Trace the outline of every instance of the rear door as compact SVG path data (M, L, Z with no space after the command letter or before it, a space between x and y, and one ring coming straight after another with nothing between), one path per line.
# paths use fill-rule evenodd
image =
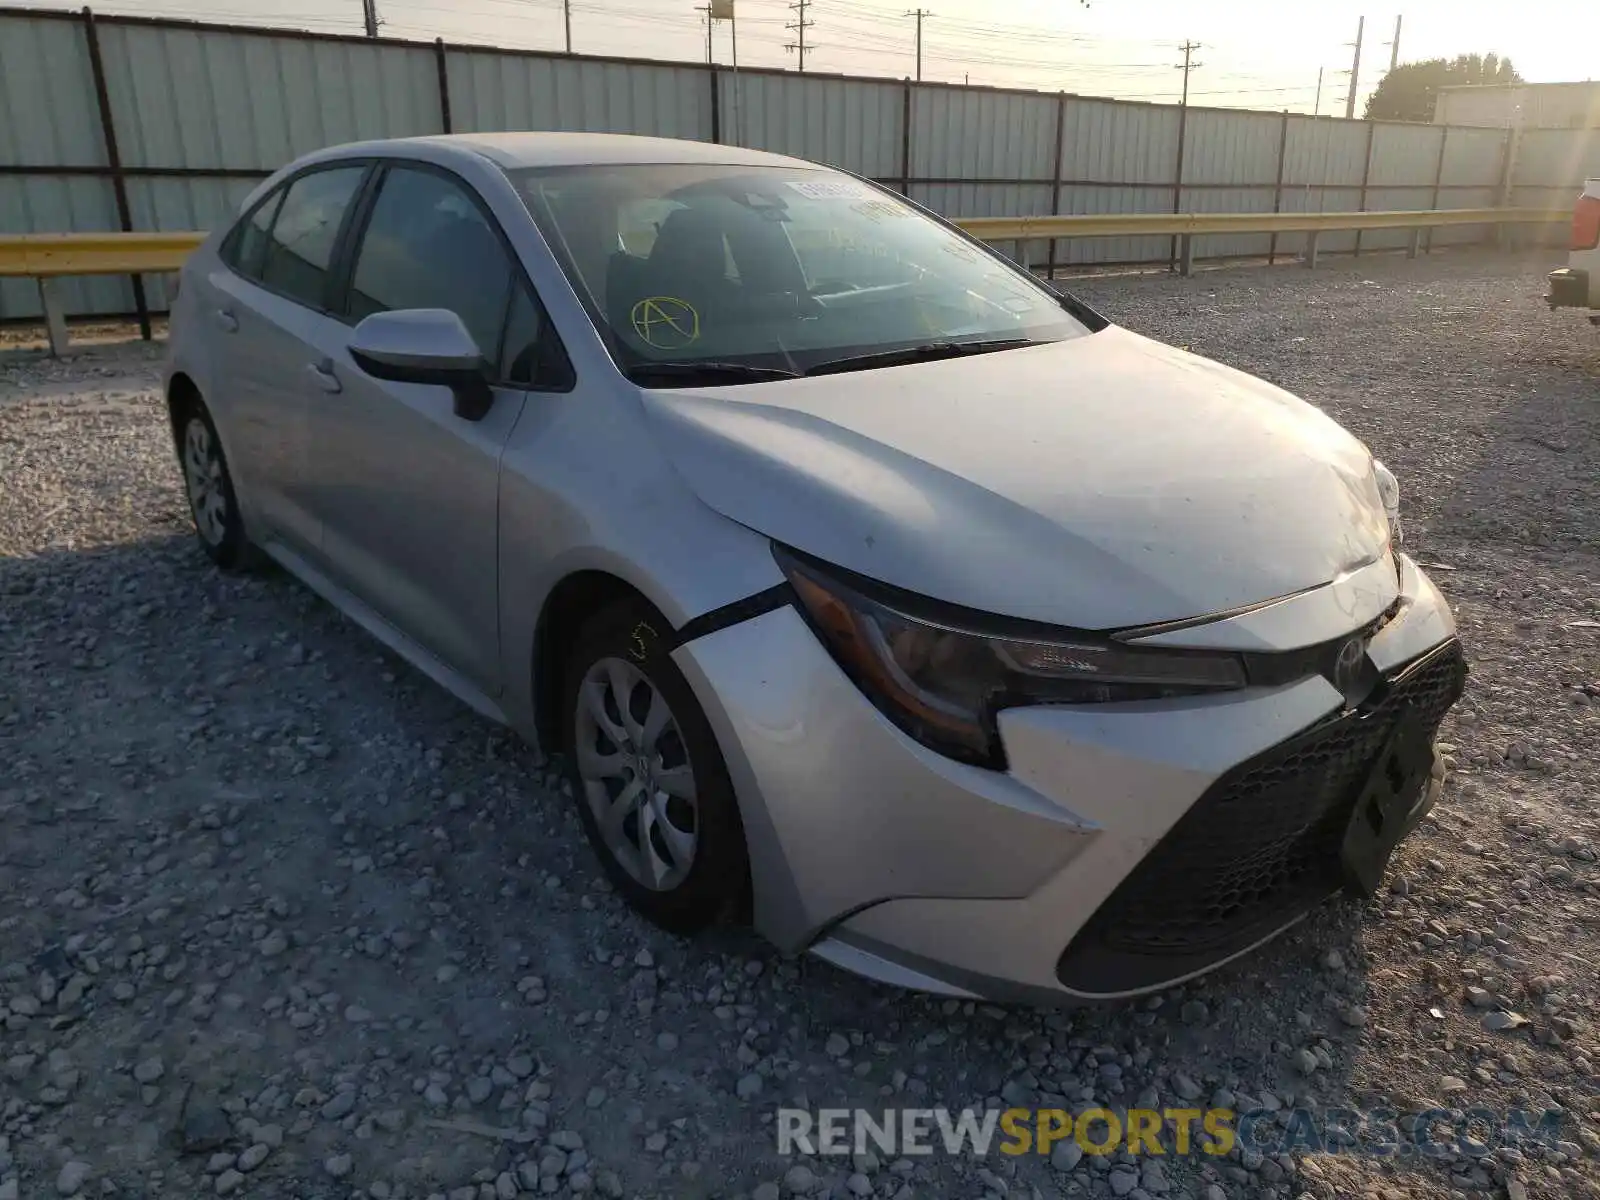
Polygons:
M328 328L318 347L324 369L337 388L319 397L312 418L312 489L323 524L324 554L332 577L423 648L491 696L499 693L498 502L501 453L523 409L528 389L547 385L549 363L564 361L534 293L492 214L465 180L422 163L392 162L376 181L349 256L341 328ZM438 307L456 312L491 366L495 400L482 421L458 418L448 388L373 379L356 367L347 350L351 329L372 312Z
M230 463L244 488L255 537L264 542L282 541L300 553L315 558L321 527L307 495L309 452L309 412L314 385L307 368L327 317L333 262L342 226L353 211L369 166L349 162L320 165L285 182L247 214L224 243L200 317L216 332L218 374L212 408L220 414Z

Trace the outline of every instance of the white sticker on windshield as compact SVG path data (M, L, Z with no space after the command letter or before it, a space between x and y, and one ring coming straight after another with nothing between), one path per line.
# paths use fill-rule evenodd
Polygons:
M818 200L855 200L865 198L870 195L869 191L857 183L847 180L830 180L826 181L791 182L787 185L797 193L809 199Z

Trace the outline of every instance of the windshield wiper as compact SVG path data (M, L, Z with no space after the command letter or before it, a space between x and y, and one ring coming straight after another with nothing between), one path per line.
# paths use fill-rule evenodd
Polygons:
M822 375L898 365L1007 350L1040 343L1024 338L1009 338L958 342L952 341L938 341L919 344L888 351L874 352L826 361L807 370L805 375Z
M641 362L628 367L623 373L632 381L647 386L658 383L668 386L693 386L700 384L711 386L724 383L753 382L799 378L799 373L785 369L729 362L707 361L703 362L681 361L677 362Z

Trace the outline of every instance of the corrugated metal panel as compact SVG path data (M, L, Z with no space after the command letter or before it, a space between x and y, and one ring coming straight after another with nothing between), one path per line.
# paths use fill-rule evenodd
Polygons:
M86 176L64 177L0 175L0 230L16 233L103 232L119 228L111 180ZM60 280L60 290L67 313L126 312L132 308L131 286L124 280L112 278L68 278ZM0 279L0 320L39 315L36 283L31 279Z
M901 130L904 85L824 78L804 79L797 76L741 75L739 82L739 124L735 128L732 73L722 72L721 117L723 141L814 160L878 178L897 178L901 172Z
M1168 187L1119 187L1072 185L1062 188L1060 212L1088 214L1121 213L1166 213L1172 210L1172 192ZM1073 265L1113 262L1165 262L1169 259L1170 239L1165 237L1076 238L1059 244L1058 260Z
M257 181L252 179L184 178L132 178L127 183L130 213L133 225L140 230L168 231L211 230L230 222ZM165 308L169 300L163 276L146 276L146 289L149 303L156 308Z
M1286 141L1284 185L1327 184L1359 186L1364 175L1367 149L1367 127L1365 123L1324 118L1292 117Z
M912 176L927 178L969 178L1049 180L1053 169L1057 103L1054 97L936 87L914 88L912 100Z
M1498 130L1451 128L1446 142L1441 182L1446 185L1492 186L1497 184L1501 175L1506 132ZM1441 207L1472 207L1458 195L1453 195L1447 200L1441 200Z
M426 49L366 45L357 40L334 42L144 27L104 22L99 26L109 93L123 162L130 166L271 169L312 150L351 141L439 132L442 126L434 61Z
M1169 183L1174 181L1177 148L1178 110L1174 107L1122 104L1068 97L1063 120L1062 173L1064 179L1130 184Z
M688 67L646 66L452 50L447 56L453 128L457 131L538 130L633 133L704 140L710 139L710 82L704 70Z
M1305 213L1355 211L1360 209L1360 187L1333 187L1325 188L1307 187L1303 185L1296 187L1284 186L1281 210L1287 212ZM1354 249L1354 231L1337 231L1319 235L1319 251L1340 252ZM1305 234L1283 234L1279 240L1279 251L1298 253L1303 249Z
M1370 183L1374 186L1431 184L1444 132L1441 127L1426 125L1376 125L1373 131L1370 172ZM1369 199L1369 208L1381 207Z
M0 163L11 165L103 165L106 161L83 26L62 19L0 18Z
M1518 142L1514 173L1515 183L1520 186L1545 185L1574 189L1587 177L1600 177L1600 129L1579 130L1531 130L1523 132Z
M1187 183L1249 183L1273 184L1277 177L1279 145L1282 129L1282 116L1191 108L1186 127L1183 179Z
M1182 211L1228 213L1273 211L1273 187L1207 188L1185 189L1181 200ZM1265 255L1270 247L1270 236L1266 234L1240 234L1196 237L1194 251L1197 258Z

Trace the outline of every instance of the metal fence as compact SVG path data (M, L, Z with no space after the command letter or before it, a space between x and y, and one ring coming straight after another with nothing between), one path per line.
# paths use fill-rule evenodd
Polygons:
M761 70L732 73L719 67L202 24L184 21L0 8L0 233L206 229L226 220L255 181L294 156L326 145L371 137L518 128L645 133L735 143L833 163L887 183L946 215L970 217L1062 213L1346 211L1561 204L1586 173L1600 174L1600 133L1409 125L1120 101L1072 95ZM1140 236L1040 244L1024 249L1032 263L1062 264L1166 262L1171 239ZM160 281L69 280L64 290L69 313L121 313L164 308ZM1302 235L1233 234L1197 238L1197 258L1298 253ZM1404 231L1333 234L1320 244L1324 253L1401 246ZM37 314L37 297L26 281L0 280L0 320ZM1476 240L1481 229L1438 230L1436 244Z

